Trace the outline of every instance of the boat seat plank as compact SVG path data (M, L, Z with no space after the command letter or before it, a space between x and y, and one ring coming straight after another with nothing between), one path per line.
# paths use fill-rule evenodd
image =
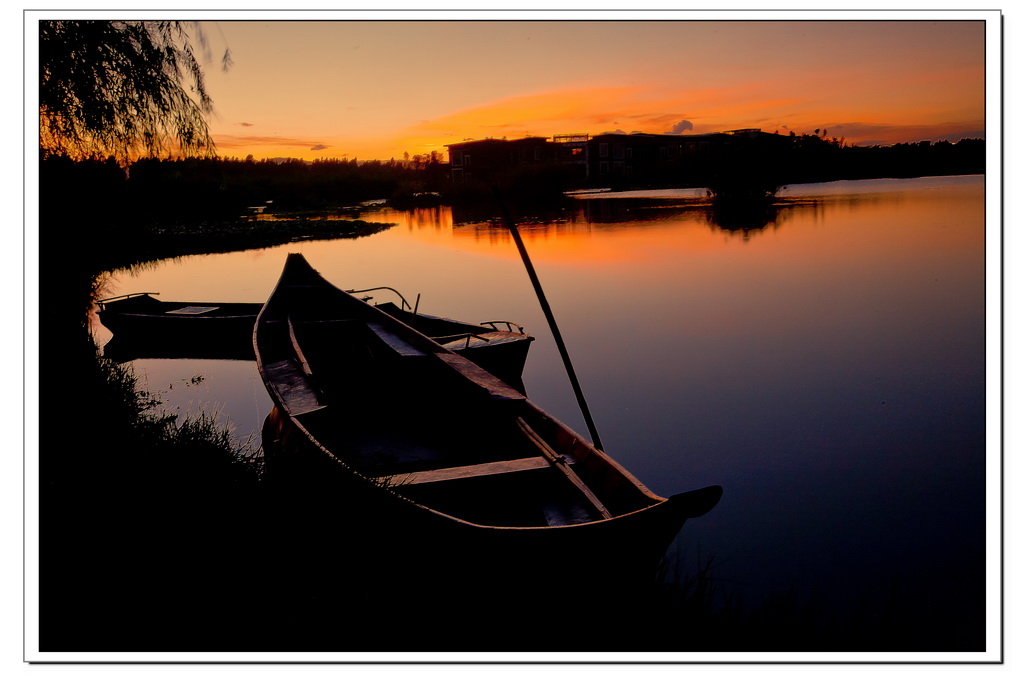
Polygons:
M548 460L542 457L532 457L509 460L415 472L398 474L391 477L393 484L397 486L406 486L504 474L550 468L551 464Z
M271 378L288 413L296 417L308 414L326 407L319 401L318 396L308 377L296 363L290 359L286 359L264 366L264 371L267 377Z
M426 356L427 354L408 343L379 324L370 322L366 324L373 332L377 336L389 347L399 355L403 357L419 357Z

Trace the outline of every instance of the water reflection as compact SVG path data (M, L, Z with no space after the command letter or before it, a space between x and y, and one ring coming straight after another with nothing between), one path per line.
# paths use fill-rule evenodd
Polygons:
M580 200L582 207L578 210L581 218L587 222L603 224L612 223L635 223L665 221L688 214L701 214L709 204L701 201L683 202L666 199L658 200L600 198Z
M618 229L625 224L633 227L670 222L701 223L713 230L742 233L746 240L767 228L778 228L789 211L810 209L823 199L783 200L774 204L714 204L702 198L587 197L581 196L571 200L565 205L516 216L517 223L533 230L553 230L563 235L577 233L589 234L593 229L607 227ZM472 235L478 239L492 239L490 233L505 233L504 223L493 206L437 207L429 212L421 211L407 218L409 224L422 228L442 229L448 227L463 235Z
M696 196L596 197L570 201L554 216L528 216L521 230L561 328L608 453L658 493L685 489L692 481L714 481L730 492L715 511L685 531L676 548L685 561L711 549L722 565L717 577L751 598L794 585L830 604L876 605L894 595L903 614L932 620L935 628L974 629L983 610L985 539L985 263L984 178L976 177L793 186L772 214L736 224L723 220ZM165 262L155 269L118 274L108 294L155 290L179 300L260 301L270 294L288 251L302 251L327 278L348 288L391 285L408 294L422 292L429 310L463 320L513 319L536 336L523 377L533 400L583 434L586 430L512 240L494 215L440 207L366 214L367 219L395 223L392 229L361 240L308 243ZM254 396L267 397L257 378L228 376L219 390L214 368L199 369L243 434L257 429L269 406L250 409ZM190 363L136 363L159 386L196 373Z
M125 362L140 359L193 359L255 361L255 356L250 336L217 336L200 338L185 336L170 339L145 335L132 335L120 333L115 335L101 347L103 356L117 362Z
M707 219L710 224L726 231L740 231L746 239L750 239L751 233L759 232L770 226L776 226L779 214L779 208L776 204L762 203L742 203L738 204L716 203L707 211Z

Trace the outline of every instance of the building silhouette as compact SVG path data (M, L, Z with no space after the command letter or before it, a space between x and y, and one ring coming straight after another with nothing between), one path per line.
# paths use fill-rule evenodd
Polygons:
M649 134L645 133L561 134L548 138L535 136L512 140L500 139L471 140L448 145L451 180L455 182L499 182L532 167L559 166L575 180L589 184L608 182L639 182L672 176L682 178L701 175L725 157L768 147L779 149L790 138L750 128L717 133L690 135Z

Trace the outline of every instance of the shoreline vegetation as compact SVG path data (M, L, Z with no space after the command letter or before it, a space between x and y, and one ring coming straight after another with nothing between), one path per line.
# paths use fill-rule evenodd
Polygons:
M43 159L40 182L40 321L42 394L40 448L40 647L56 651L407 651L430 645L439 651L521 650L526 651L912 651L984 649L983 634L943 632L912 622L913 615L882 609L832 622L793 592L771 597L762 605L744 605L714 581L714 562L705 560L694 576L607 591L600 605L630 619L601 636L581 632L548 639L523 633L516 617L548 606L537 597L488 590L487 581L477 582L481 592L454 604L443 595L405 592L416 583L414 566L379 567L347 533L331 508L269 487L260 477L260 454L219 427L211 415L167 415L129 369L100 357L86 317L107 272L169 257L272 246L299 238L357 238L389 227L352 218L319 222L296 212L323 212L386 197L397 208L440 202L472 202L480 195L448 184L438 159L418 164L288 163L196 159L140 162L126 170L110 160ZM432 622L447 629L444 640L424 641L399 623L412 617L417 631ZM253 208L272 200L274 209L297 217L285 221L253 220ZM545 199L567 189L545 184ZM544 600L556 599L566 588L559 583ZM956 174L945 166L929 175Z
M476 178L456 181L439 154L399 161L265 159L261 160L213 157L145 158L122 165L112 158L93 157L78 161L52 154L41 159L41 186L55 188L61 200L86 201L100 193L106 207L116 202L135 225L232 221L273 200L274 210L286 213L335 210L369 200L384 200L397 209L440 204L461 204L493 198L493 186L499 186L508 197L552 200L567 191L609 187L615 190L702 187L731 202L753 196L773 196L779 187L791 184L878 178L901 178L985 173L985 140L975 139L861 147L821 135L782 136L766 135L712 157L685 158L639 166L631 173L619 172L586 176L567 165L552 162L518 163L500 167L481 166Z

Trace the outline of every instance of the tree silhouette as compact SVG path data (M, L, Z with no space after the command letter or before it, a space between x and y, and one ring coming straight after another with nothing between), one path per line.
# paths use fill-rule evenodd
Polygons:
M213 111L212 101L206 91L202 67L195 55L188 29L193 27L197 43L205 49L207 41L196 24L178 21L44 21L40 23L39 46L40 70L40 148L44 156L61 155L79 159L94 156L112 156L122 162L141 156L154 156L173 151L184 155L213 151L214 146L205 117ZM226 51L223 58L224 69L230 65L230 54Z

